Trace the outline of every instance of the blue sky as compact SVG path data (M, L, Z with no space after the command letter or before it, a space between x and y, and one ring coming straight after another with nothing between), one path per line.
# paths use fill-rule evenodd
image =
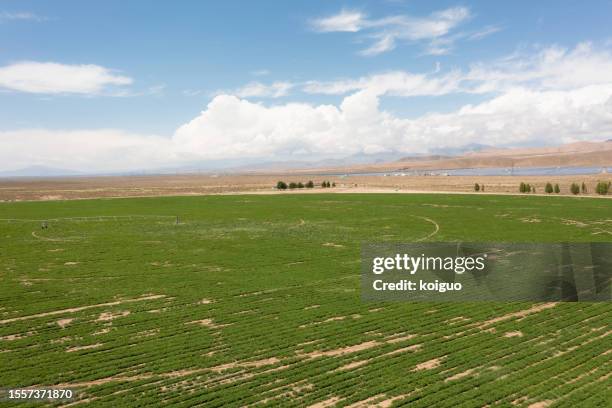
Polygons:
M486 144L550 144L610 137L608 86L612 84L608 73L612 40L612 1L465 2L377 1L240 2L52 1L0 1L0 143L10 155L0 169L31 165L55 165L77 169L121 170L212 160L235 159L321 158L331 150L338 156L389 151L424 153L431 149L478 142ZM551 104L540 113L551 122L549 127L537 125L542 120L508 108L513 103ZM24 147L16 144L17 137L47 147L45 151L14 155ZM498 125L483 130L474 125L482 113ZM570 113L585 115L565 124L563 135L554 127ZM575 101L561 108L550 99ZM58 152L55 159L48 159L48 148ZM102 160L105 153L121 159ZM154 153L161 148L169 152L166 156ZM583 99L598 100L585 107ZM70 157L61 156L64 149L72 152ZM460 113L468 107L471 118ZM323 143L331 149L316 148Z

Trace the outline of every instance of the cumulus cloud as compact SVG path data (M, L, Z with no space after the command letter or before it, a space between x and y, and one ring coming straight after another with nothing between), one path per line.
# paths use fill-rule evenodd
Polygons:
M133 79L115 73L110 69L96 65L71 65L48 62L42 62L24 61L0 67L0 88L29 93L50 94L98 94L110 87L119 87L131 84Z
M471 17L470 9L463 7L453 7L435 12L428 16L420 17L405 15L397 15L389 16L378 19L371 19L365 14L359 11L349 10L343 10L337 14L322 18L311 20L311 26L315 31L324 33L335 32L365 32L371 43L368 47L359 52L365 56L373 56L394 49L398 42L423 42L427 43L426 52L430 54L440 54L448 52L456 38L447 36L452 31Z
M339 106L325 105L288 104L268 107L227 95L217 96L198 117L177 130L173 140L178 148L206 158L226 157L230 158L247 157L278 158L345 156L358 153L373 153L394 151L408 153L424 153L433 148L448 147L459 147L475 142L500 146L537 143L544 144L555 144L581 140L604 139L612 135L612 83L605 87L592 85L567 91L536 91L520 88L508 91L484 103L466 106L449 114L430 114L414 119L404 119L379 109L380 98L374 91L362 90L345 97Z
M340 156L354 153L361 150L368 151L384 150L384 146L387 142L379 131L383 122L391 116L378 110L378 97L364 91L344 98L340 106L328 105L315 106L301 103L292 103L276 106L267 106L250 102L232 95L221 95L214 98L200 115L177 130L173 139L177 149L183 154L193 153L194 157L209 158L253 158L312 157L333 155Z
M147 169L181 161L174 152L170 138L165 138L154 135L142 135L114 129L75 130L21 129L23 130L0 131L0 170L16 169L34 166L44 166L88 172L102 172L120 170Z
M435 71L425 74L393 72L327 83L308 83L311 91L343 95L340 104L285 103L274 105L258 103L237 95L223 94L215 96L200 114L168 136L140 135L115 130L77 131L25 130L0 132L0 169L12 169L36 164L90 171L132 170L211 160L238 159L284 160L341 157L359 153L400 152L408 154L425 153L435 148L460 147L473 143L487 144L497 146L557 144L585 140L604 140L612 137L612 53L589 44L581 44L572 49L549 47L528 55L518 53L497 61L474 65L465 71ZM412 119L407 119L385 111L379 104L387 94L415 98L425 95L442 95L458 92L484 92L489 99L478 104L466 105L450 113L431 113Z

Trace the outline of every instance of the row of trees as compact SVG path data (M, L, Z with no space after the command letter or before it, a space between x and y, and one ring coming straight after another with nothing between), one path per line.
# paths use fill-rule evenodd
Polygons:
M521 182L519 187L519 191L522 193L535 193L536 191L536 187L531 185L527 183Z
M276 188L279 190L293 189L308 188L314 188L314 182L310 179L306 184L299 182L293 182L287 183L283 181L278 181ZM336 187L335 182L331 183L328 181L324 181L320 184L322 188Z
M549 182L548 181L545 187L545 191L548 195L549 194L554 192L556 194L560 193L560 188L558 184L555 184L553 188L553 185Z
M570 186L570 192L575 195L581 194L586 194L588 191L586 184L583 182L582 184L572 183ZM611 182L599 182L596 186L595 193L602 195L607 195L611 189ZM559 195L560 191L559 183L554 185L547 181L544 191L548 194L554 193ZM536 193L536 187L529 184L521 182L518 190L522 193ZM476 189L477 183L474 191L480 191Z
M605 182L599 182L596 186L596 193L602 195L607 195L611 190L612 186L612 182L608 181L607 183Z

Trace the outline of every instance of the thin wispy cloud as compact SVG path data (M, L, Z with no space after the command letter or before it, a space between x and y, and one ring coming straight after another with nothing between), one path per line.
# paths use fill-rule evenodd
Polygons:
M240 88L233 91L232 94L244 98L252 97L259 98L279 98L288 95L290 90L295 86L293 83L286 81L278 81L268 84L260 83L262 82L251 82Z
M303 92L312 94L341 95L366 90L376 95L386 95L410 97L421 96L437 96L455 93L477 94L502 93L521 88L536 92L547 91L563 91L583 86L592 86L612 84L612 53L608 47L597 47L586 41L571 49L553 45L530 52L524 51L517 52L490 61L473 63L467 70L456 69L446 72L442 71L438 63L431 73L418 73L398 70L385 72L356 78L345 78L328 81L307 81L301 88Z
M256 76L265 76L270 75L271 72L267 69L259 69L261 70L257 70L251 71L251 75Z
M313 20L311 23L313 28L317 31L322 32L357 32L366 27L368 22L366 15L358 11L342 10L341 12L335 15L323 18Z
M0 12L0 22L7 21L30 21L39 22L48 20L48 18L29 12L9 12L3 11L5 12Z
M424 45L427 54L438 55L446 53L452 48L455 39L449 35L460 26L471 18L471 11L465 7L453 7L431 13L430 15L421 17L404 14L388 16L379 19L369 18L364 12L353 10L343 10L336 14L331 16L315 19L310 22L313 30L322 33L342 32L363 34L365 40L370 42L369 46L359 51L362 56L373 56L392 50L402 43L419 43Z
M203 93L203 91L198 89L186 89L181 92L184 96L192 97L193 96L197 96Z
M472 33L467 36L468 41L469 40L479 40L489 36L498 32L502 30L502 27L497 25L491 25L485 27L478 31Z

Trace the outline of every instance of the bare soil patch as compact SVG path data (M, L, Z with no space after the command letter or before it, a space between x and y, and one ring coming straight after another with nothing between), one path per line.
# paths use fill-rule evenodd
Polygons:
M312 405L308 406L308 408L326 408L333 407L342 400L342 398L334 396L323 401L316 403Z
M327 247L342 248L345 246L341 244L337 244L330 242L325 242L327 243L323 243L322 245Z
M559 303L554 302L544 303L535 305L530 308L511 313L490 319L477 325L481 329L485 329L492 325L497 323L515 318L522 318L532 314L537 313L554 307Z
M92 345L79 346L71 347L66 349L66 352L74 352L84 350L93 349L102 346L102 343L101 343L90 344Z
M97 320L98 321L111 321L116 319L119 318L127 316L130 314L130 311L120 311L118 312L102 312L99 316Z
M438 358L432 359L416 365L413 371L429 370L437 368L440 366L445 357L442 357Z
M64 328L68 326L74 319L70 318L65 318L67 319L61 319L56 322L59 327L63 329Z
M534 403L533 403L528 406L528 408L545 408L553 404L554 402L554 400L546 400Z
M196 324L214 329L219 329L230 325L232 324L219 324L215 323L213 319L210 318L192 321L185 323L186 324Z
M129 303L165 298L165 295L149 295L138 298L118 300L111 302L84 306L53 311L18 317L8 319L0 320L0 324L13 323L11 322L28 320L41 317L45 317L57 315L77 312L94 308L113 306Z
M324 351L315 351L308 353L297 353L308 358L327 357L332 357L358 352L372 348L378 346L380 343L377 341L368 341L363 343L336 349Z

